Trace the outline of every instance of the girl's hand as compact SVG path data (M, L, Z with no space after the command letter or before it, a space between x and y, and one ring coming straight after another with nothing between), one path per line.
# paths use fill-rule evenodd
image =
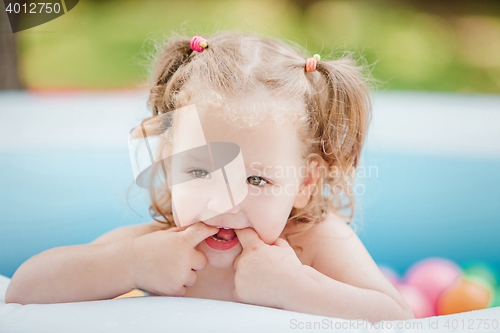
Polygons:
M196 283L197 277L196 270L201 270L207 265L207 259L204 254L194 248L206 238L219 232L217 227L208 226L201 221L187 227L181 228L174 228L154 232L134 239L132 244L133 260L133 278L137 288L149 291L157 294L169 296L184 296L187 287L191 287Z
M286 302L287 297L305 274L302 264L296 255L295 252L285 240L278 238L272 245L268 245L261 240L256 232L250 228L235 230L243 249L242 253L236 258L234 263L235 275L235 288L233 291L233 297L237 300L241 302L270 307L282 308Z

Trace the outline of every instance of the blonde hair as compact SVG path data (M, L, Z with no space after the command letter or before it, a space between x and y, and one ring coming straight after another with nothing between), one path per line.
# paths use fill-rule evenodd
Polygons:
M273 38L266 38L250 33L226 32L207 37L209 47L199 54L190 49L190 37L175 35L159 50L152 72L152 83L148 104L153 113L152 117L145 119L143 123L157 116L187 105L194 95L204 93L204 103L224 104L224 100L235 99L263 87L279 96L295 101L303 108L304 117L296 125L305 148L303 157L307 159L316 158L320 163L320 175L316 188L322 189L313 193L307 205L301 209L293 208L282 234L289 242L291 236L300 234L333 213L348 219L347 224L352 224L354 213L354 199L351 189L371 117L371 104L364 73L365 67L357 65L349 55L333 61L324 59L317 63L317 71L310 73L304 71L307 57L295 47ZM163 217L166 228L175 227L169 191L158 192L150 188L151 205L148 210L152 218ZM338 189L328 196L323 195L324 187ZM339 213L345 208L350 209L350 214Z

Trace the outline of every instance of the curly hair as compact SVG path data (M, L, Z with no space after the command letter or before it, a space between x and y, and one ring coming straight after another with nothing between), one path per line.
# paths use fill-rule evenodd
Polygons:
M202 53L192 52L189 37L174 35L160 48L152 70L152 79L148 104L154 114L143 122L189 104L194 95L204 94L203 103L212 103L219 106L253 92L259 87L263 87L274 94L296 102L301 106L303 116L296 124L301 141L305 147L303 156L306 160L314 157L320 162L320 176L315 188L322 189L312 194L307 205L302 209L292 208L282 235L293 246L290 237L303 233L315 224L324 220L331 212L347 219L347 224L352 224L354 213L354 197L351 190L371 117L371 103L367 86L368 79L363 66L358 66L349 54L335 60L324 59L317 63L317 72L305 72L306 57L298 45L293 46L274 38L266 38L250 33L224 32L208 37L209 45ZM175 227L169 191L150 190L151 203L148 213L157 221L165 224L165 228ZM323 189L336 189L325 196ZM340 213L347 208L351 213ZM164 221L155 218L163 217Z

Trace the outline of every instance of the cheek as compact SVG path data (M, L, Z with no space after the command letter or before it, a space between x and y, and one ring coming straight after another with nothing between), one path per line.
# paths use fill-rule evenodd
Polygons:
M189 225L200 221L204 221L224 213L232 208L232 205L227 186L225 182L223 173L220 171L211 173L211 178L206 180L198 179L174 185L172 189L172 201L180 225L183 226Z
M188 182L176 185L172 188L172 198L174 214L177 224L181 226L187 226L212 217L215 213L211 212L207 212L207 202L210 197L210 195L215 196L214 191L200 182Z
M175 222L177 226L182 227L195 223L196 213L192 206L194 202L198 202L199 198L192 196L190 191L181 186L172 188L172 201L173 211Z
M260 192L255 190L256 189L249 190L249 194L245 201L245 213L252 226L256 231L261 239L267 244L271 244L278 238L285 226L291 211L293 204L294 197L281 192L276 188L273 193L270 186L268 189L261 188Z
M182 184L176 185L172 188L172 197L173 211L176 224L182 227L190 225L203 220L200 215L200 213L206 205L206 192L199 189L195 190L191 184Z

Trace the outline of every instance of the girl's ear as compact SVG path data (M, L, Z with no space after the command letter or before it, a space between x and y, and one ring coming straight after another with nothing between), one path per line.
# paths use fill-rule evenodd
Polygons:
M315 189L317 181L319 177L319 165L318 160L314 159L309 162L308 166L308 170L307 174L294 202L293 207L299 209L304 208L308 203L312 193L317 189Z

